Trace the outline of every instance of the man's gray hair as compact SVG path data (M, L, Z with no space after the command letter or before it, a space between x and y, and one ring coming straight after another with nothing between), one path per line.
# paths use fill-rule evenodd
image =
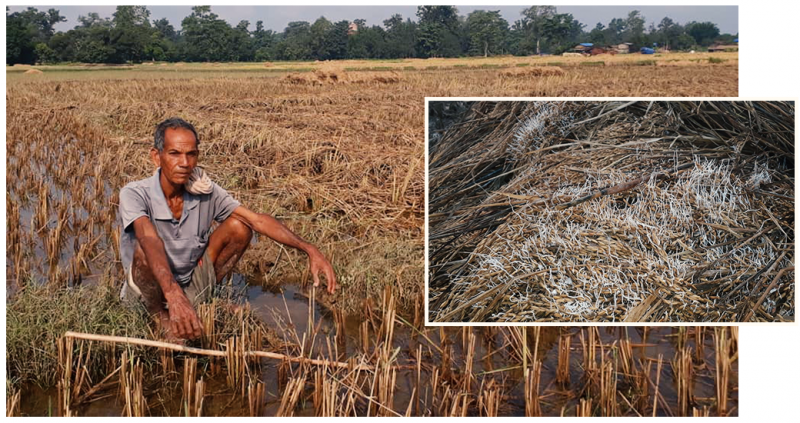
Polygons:
M154 136L154 148L160 152L164 151L165 133L167 129L172 129L181 128L189 130L194 134L198 147L200 141L194 126L190 123L178 117L172 117L158 124Z

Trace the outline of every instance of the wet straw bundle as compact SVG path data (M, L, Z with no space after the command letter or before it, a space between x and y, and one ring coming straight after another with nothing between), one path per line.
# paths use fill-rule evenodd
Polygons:
M429 252L429 305L431 321L678 321L695 322L781 321L794 319L794 180L794 104L790 102L487 102L475 103L453 123L430 137Z

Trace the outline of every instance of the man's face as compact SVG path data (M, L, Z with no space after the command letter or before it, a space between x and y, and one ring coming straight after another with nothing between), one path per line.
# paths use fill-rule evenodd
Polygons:
M163 151L159 152L153 148L150 155L158 167L160 165L162 174L171 183L177 185L185 184L188 180L193 170L197 164L199 153L195 136L190 130L182 128L170 128L165 131L165 138Z

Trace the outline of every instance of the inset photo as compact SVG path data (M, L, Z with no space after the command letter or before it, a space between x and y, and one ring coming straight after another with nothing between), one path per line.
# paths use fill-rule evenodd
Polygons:
M795 103L790 101L476 101L429 99L427 106L427 323L502 322L528 323L561 322L789 322L795 321L794 244Z

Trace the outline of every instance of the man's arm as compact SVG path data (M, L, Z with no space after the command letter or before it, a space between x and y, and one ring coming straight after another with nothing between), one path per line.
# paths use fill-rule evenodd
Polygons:
M136 238L144 253L148 264L153 275L160 287L169 307L169 315L175 335L184 338L196 338L202 335L202 326L194 308L175 279L169 266L163 242L158 235L155 227L148 217L143 216L132 222Z
M273 217L267 214L256 213L242 206L238 206L231 215L241 221L253 230L266 236L282 244L304 251L309 256L309 267L314 281L314 285L318 286L320 281L319 277L319 273L325 275L326 282L328 286L328 292L333 294L337 286L335 274L330 263L318 249L295 234L279 221Z

